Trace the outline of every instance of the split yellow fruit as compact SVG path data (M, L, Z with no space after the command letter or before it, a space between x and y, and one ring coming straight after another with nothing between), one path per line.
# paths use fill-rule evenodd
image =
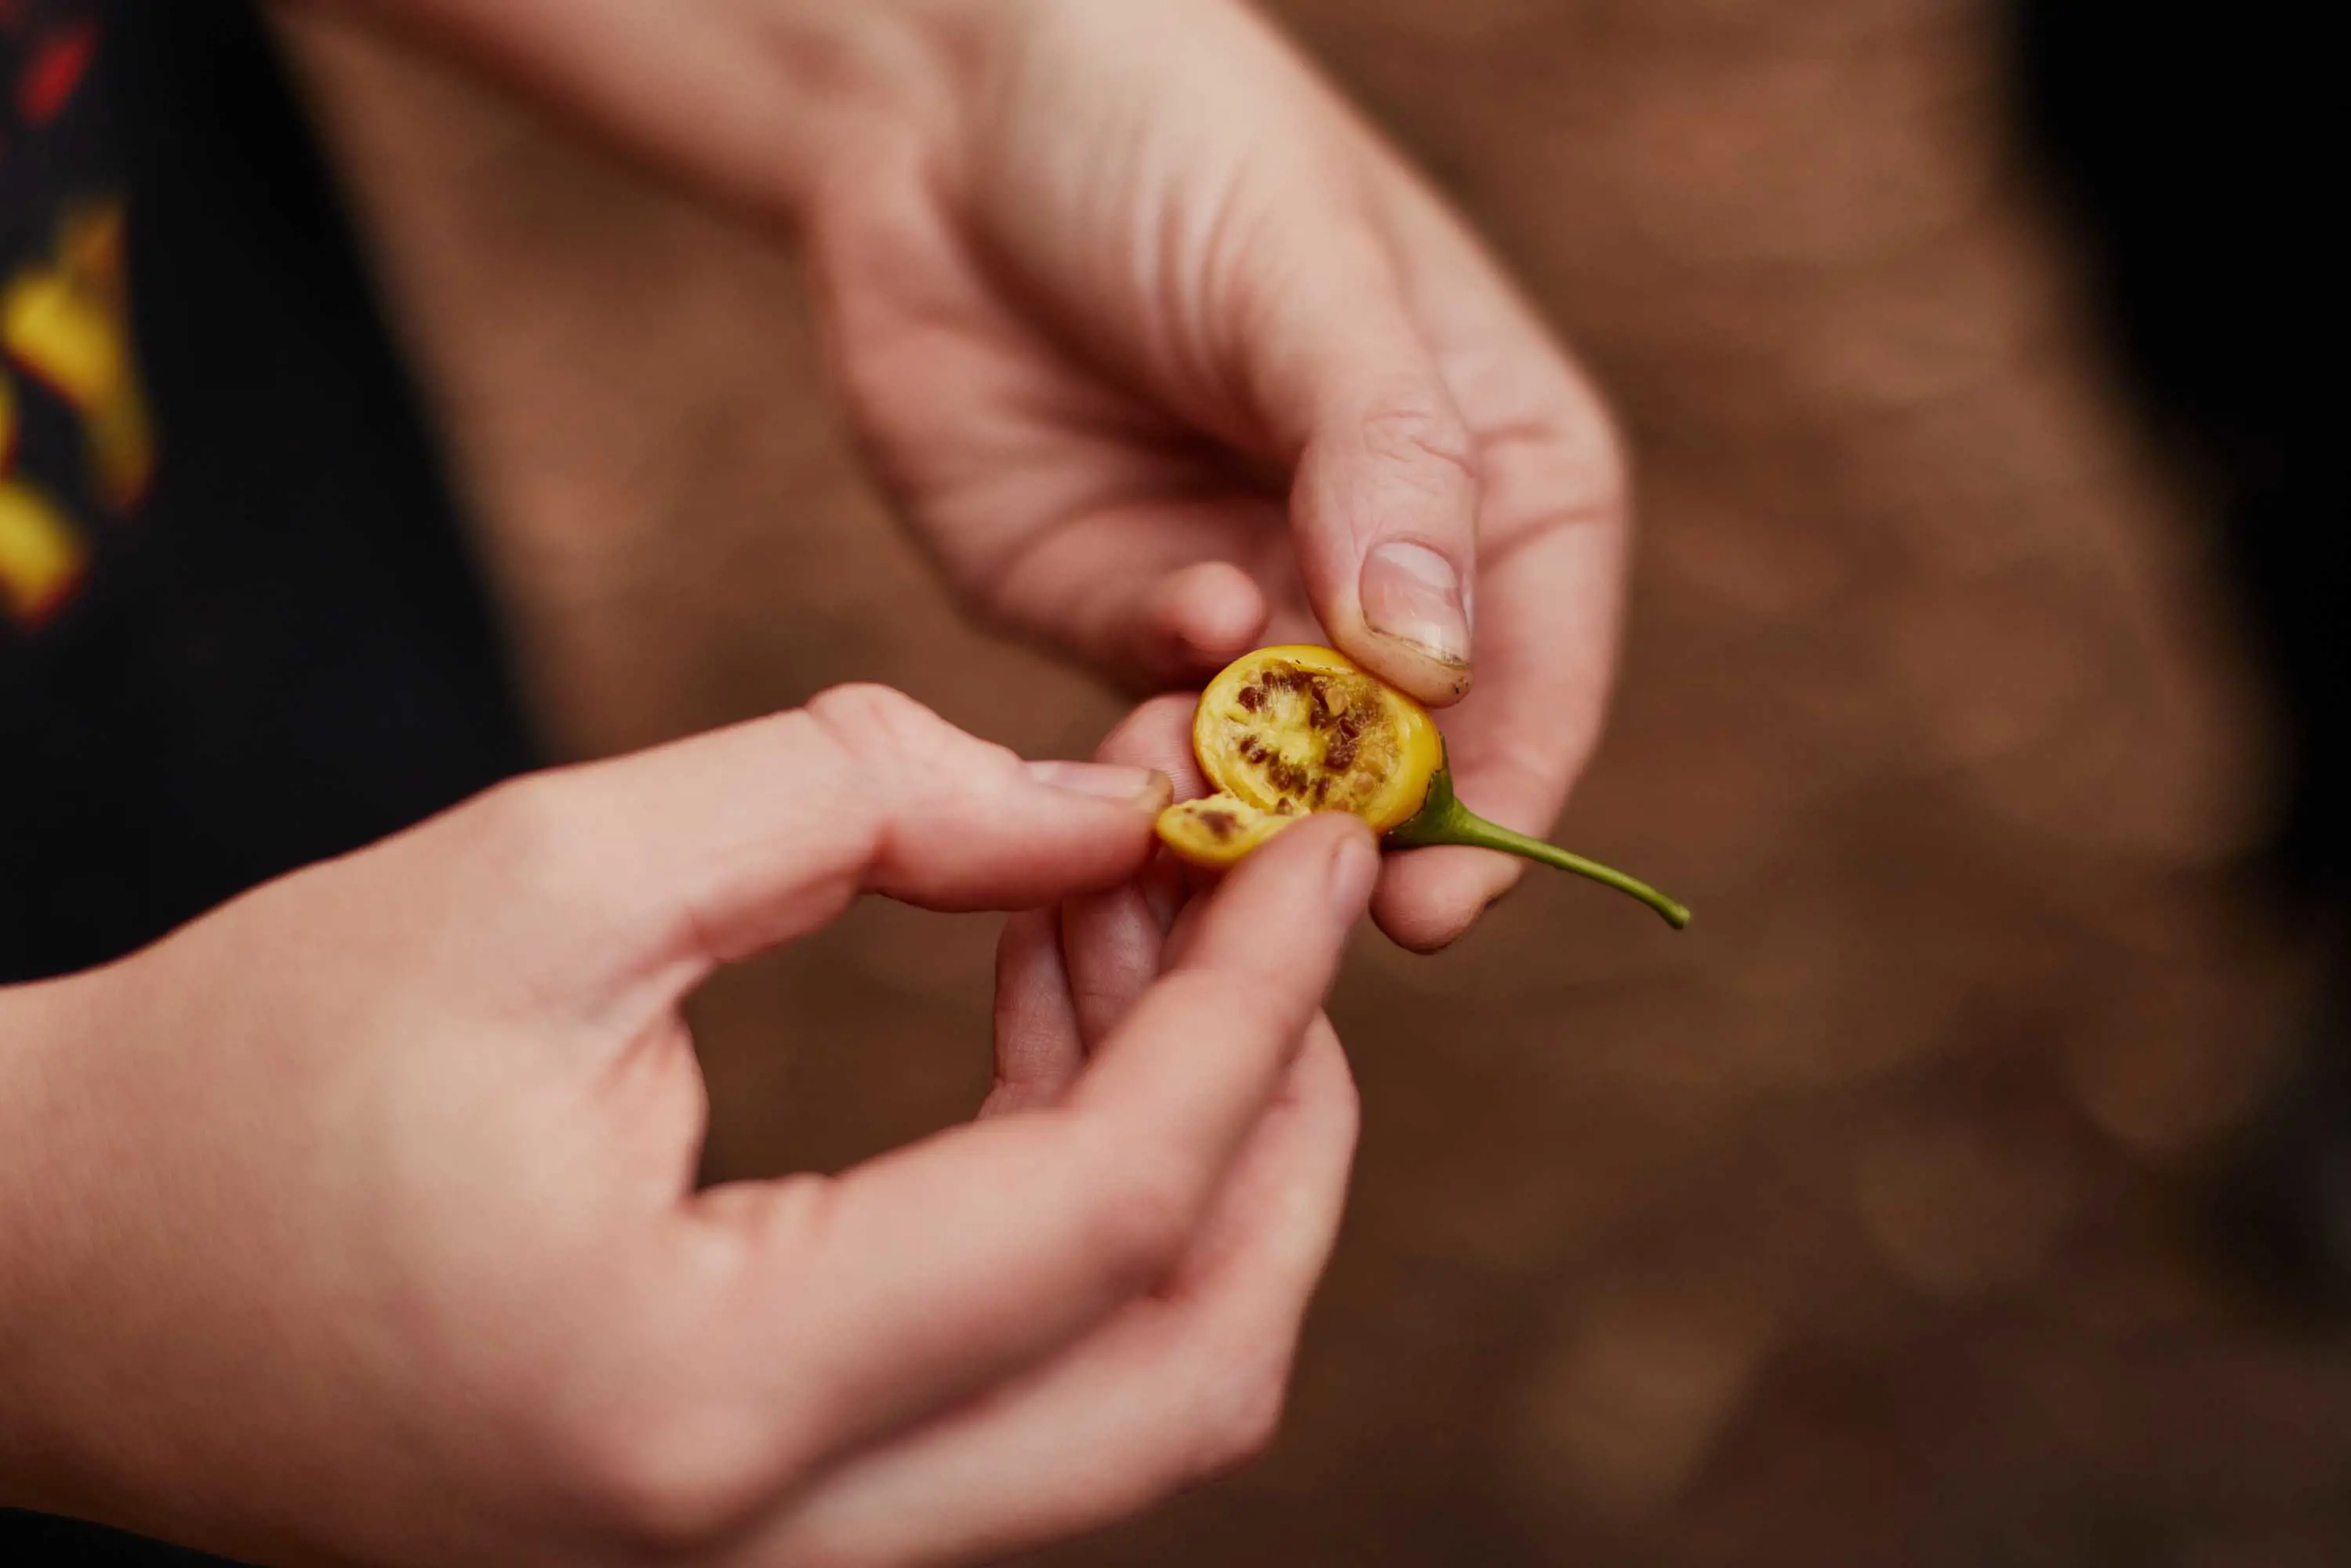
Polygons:
M1209 870L1228 867L1305 814L1333 810L1361 817L1394 849L1456 844L1493 849L1574 872L1641 899L1677 929L1688 922L1687 909L1630 876L1477 817L1454 794L1441 734L1426 708L1329 647L1290 645L1258 650L1233 663L1208 684L1196 711L1193 748L1215 794L1167 807L1157 821L1158 836L1181 860Z
M1204 868L1220 869L1235 862L1299 818L1264 811L1232 795L1220 793L1202 799L1175 803L1162 810L1156 825L1159 837L1184 861Z

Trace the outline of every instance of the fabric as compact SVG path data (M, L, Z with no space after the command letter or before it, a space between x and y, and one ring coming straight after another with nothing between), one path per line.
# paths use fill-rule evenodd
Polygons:
M0 143L0 319L9 460L0 489L0 982L68 971L119 956L270 875L381 836L528 764L532 748L435 455L385 336L327 182L256 23L236 5L0 3L0 64L16 81Z
M434 449L381 324L350 232L259 22L242 6L217 1L0 0L0 983L71 972L129 952L262 880L394 831L531 763L534 750ZM204 1560L80 1525L0 1513L0 1563L191 1563Z

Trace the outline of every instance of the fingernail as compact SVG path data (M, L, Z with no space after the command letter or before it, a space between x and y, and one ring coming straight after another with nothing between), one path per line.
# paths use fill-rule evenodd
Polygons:
M1064 761L1044 761L1029 763L1029 775L1040 783L1084 796L1128 801L1155 813L1173 800L1173 784L1167 775L1157 770L1124 765Z
M1373 632L1408 644L1426 655L1450 665L1467 666L1471 653L1470 618L1459 576L1447 559L1425 545L1393 540L1377 546L1366 558L1360 581L1360 598L1367 624Z
M1332 852L1330 872L1329 894L1333 914L1350 924L1361 915L1368 903L1379 868L1378 851L1364 833L1349 832Z

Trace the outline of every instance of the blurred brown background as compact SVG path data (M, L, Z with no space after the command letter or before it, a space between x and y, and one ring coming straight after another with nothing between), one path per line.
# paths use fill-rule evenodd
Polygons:
M1310 1331L1285 1437L1256 1469L1046 1560L1057 1563L2159 1563L2271 1568L2351 1560L2351 1350L2279 1311L2216 1253L2199 1217L2220 1151L2275 1075L2308 995L2309 958L2232 867L2268 825L2265 726L2191 482L2141 434L2087 308L2085 277L2015 142L1998 7L1937 0L1290 0L1276 8L1483 225L1619 400L1640 460L1643 534L1625 680L1610 741L1562 828L1569 842L1654 876L1700 912L1683 939L1584 883L1538 879L1450 955L1416 961L1365 941L1333 1006L1364 1088L1366 1129L1350 1225ZM544 723L566 753L609 753L781 706L846 677L883 679L1030 755L1083 753L1119 712L1109 695L964 630L862 486L837 437L792 260L475 92L370 43L316 26L298 37L466 477ZM983 1092L992 925L870 907L805 947L726 977L699 1000L717 1175L837 1166L967 1113Z

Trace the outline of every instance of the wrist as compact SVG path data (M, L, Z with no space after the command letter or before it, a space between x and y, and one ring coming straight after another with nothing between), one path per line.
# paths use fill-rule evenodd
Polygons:
M714 0L684 6L648 0L315 0L313 4L354 14L465 63L635 159L733 209L764 219L797 217L828 177L880 133L921 134L926 122L954 114L954 61L1022 3L1016 0Z
M796 219L804 214L828 183L856 173L897 149L950 147L970 63L981 46L988 13L1019 10L1014 0L989 6L985 0L874 0L867 5L834 0L754 0L756 39L772 71L772 93L787 107L774 146L776 180L768 204L778 215Z

